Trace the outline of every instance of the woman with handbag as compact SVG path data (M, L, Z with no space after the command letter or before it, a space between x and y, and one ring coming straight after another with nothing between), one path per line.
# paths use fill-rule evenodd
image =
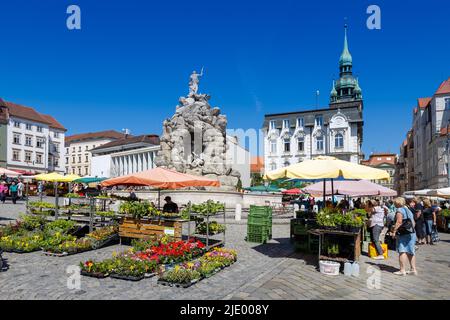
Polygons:
M396 238L397 244L397 250L399 254L399 260L400 270L393 274L398 275L405 276L407 273L417 275L416 265L415 248L416 239L414 217L412 213L405 205L406 204L405 199L399 197L394 199L394 204L397 209L396 212L395 224L392 231L392 236ZM405 269L409 260L411 270L407 272Z
M434 244L432 237L433 231L433 226L436 226L436 207L432 207L431 201L428 199L424 199L423 201L424 207L423 214L426 233L425 232L426 243L432 245Z

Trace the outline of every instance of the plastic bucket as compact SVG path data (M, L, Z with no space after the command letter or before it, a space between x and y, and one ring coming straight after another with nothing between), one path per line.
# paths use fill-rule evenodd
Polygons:
M326 261L320 260L319 264L320 270L320 271L322 274L331 275L339 275L340 267L340 263L331 261Z

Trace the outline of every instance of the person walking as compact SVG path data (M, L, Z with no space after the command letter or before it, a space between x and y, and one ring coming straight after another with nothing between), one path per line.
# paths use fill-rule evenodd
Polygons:
M19 178L17 186L18 188L18 198L21 200L23 200L23 198L24 184L23 183Z
M12 199L12 203L15 204L16 204L17 199L18 195L18 187L15 181L14 180L9 188L9 193Z
M413 197L409 202L408 207L413 214L414 215L415 223L415 227L417 239L417 244L420 245L425 244L425 229L423 213L423 206L420 200L416 197Z
M385 216L388 212L388 208L384 206L380 206L380 203L376 200L367 200L365 209L369 216L369 228L372 242L376 249L378 256L374 257L375 260L384 260L383 249L380 240L380 236L383 230L384 226L384 220Z
M423 216L425 228L425 235L426 243L432 245L434 244L432 240L433 226L437 225L436 224L436 210L437 209L433 210L430 199L424 199L423 202L424 205Z
M4 205L6 198L7 193L8 195L8 188L5 181L2 181L0 184L0 200Z
M416 238L414 217L412 213L405 205L406 204L405 199L398 197L393 202L396 208L395 224L392 230L392 237L396 237L397 249L399 256L399 260L400 270L393 274L403 276L407 274L417 275L415 248ZM410 270L406 272L406 266L409 260Z

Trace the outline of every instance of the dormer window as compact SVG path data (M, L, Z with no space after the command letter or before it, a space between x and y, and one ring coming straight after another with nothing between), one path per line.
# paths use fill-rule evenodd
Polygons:
M297 118L297 127L300 128L304 127L304 118Z
M321 115L317 115L315 118L315 122L316 126L323 126L323 116Z
M289 129L290 127L290 121L288 119L284 119L286 120L283 120L283 128L285 129Z
M276 129L276 121L275 120L271 120L270 123L270 128L271 130Z

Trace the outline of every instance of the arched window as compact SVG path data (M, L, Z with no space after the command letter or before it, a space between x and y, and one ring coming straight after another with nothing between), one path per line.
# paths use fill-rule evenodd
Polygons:
M343 148L344 146L344 139L342 134L340 133L339 133L335 135L335 148Z
M316 139L316 148L318 151L322 151L324 148L324 137L322 136L318 136Z
M290 164L290 162L289 161L285 161L284 163L284 167L288 167Z

